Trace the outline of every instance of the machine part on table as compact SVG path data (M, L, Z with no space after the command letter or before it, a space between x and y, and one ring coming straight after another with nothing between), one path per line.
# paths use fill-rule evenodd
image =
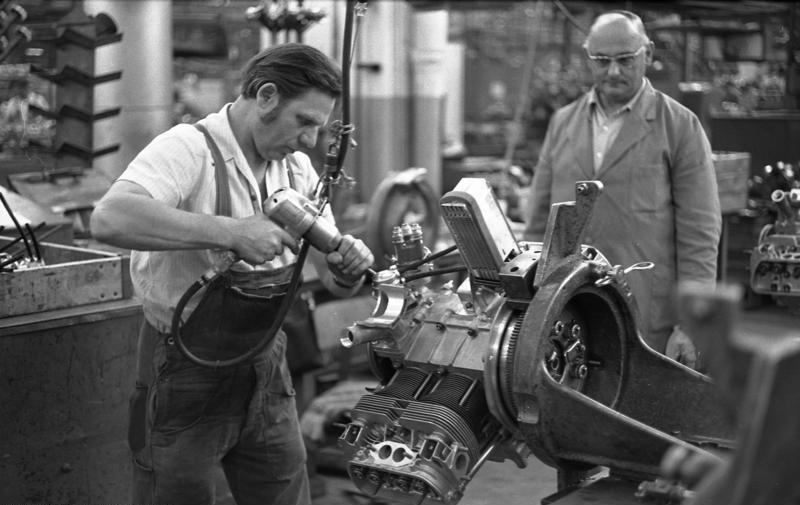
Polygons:
M579 243L594 202L603 187L597 180L576 183L576 201L554 205L543 243L515 241L486 181L464 179L441 199L442 214L457 243L470 277L456 289L449 282L434 290L433 285L408 280L397 264L378 273L372 282L376 305L370 317L347 328L341 342L347 347L367 342L373 372L382 382L375 391L362 397L351 412L351 419L339 439L351 479L365 493L409 503L458 503L466 486L486 460L512 460L522 469L531 453L558 470L577 471L605 465L616 479L621 475L632 480L631 499L639 482L658 477L661 457L674 444L715 459L704 447L730 447L732 428L710 379L648 348L635 327L636 307L625 278L634 271L611 265L597 249ZM412 262L410 250L421 257L414 264L424 264L424 247L397 250L395 257Z
M770 197L778 211L776 221L763 227L759 236L758 243L752 252L750 262L751 288L755 293L770 295L781 304L788 306L792 312L800 314L800 189L774 190Z

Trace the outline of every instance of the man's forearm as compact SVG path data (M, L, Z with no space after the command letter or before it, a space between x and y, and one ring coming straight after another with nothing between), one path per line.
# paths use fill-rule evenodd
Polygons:
M117 194L101 201L92 213L91 227L93 236L99 240L119 247L137 250L155 250L228 248L227 229L223 221L228 218L191 213L170 207L154 199L141 195Z

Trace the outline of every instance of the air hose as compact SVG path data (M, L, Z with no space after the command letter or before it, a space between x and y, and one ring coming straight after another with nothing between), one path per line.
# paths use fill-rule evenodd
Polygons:
M224 360L208 360L201 358L190 351L184 342L181 333L181 317L187 303L200 289L220 276L228 268L221 268L217 266L208 271L190 286L180 299L173 314L171 329L171 335L178 349L185 358L197 365L207 367L216 368L236 366L252 358L263 351L270 343L279 330L293 302L299 283L303 265L310 245L308 241L304 241L298 254L295 268L289 283L289 287L271 324L263 338L253 347L239 356Z
M289 285L288 290L273 321L264 337L252 348L239 356L223 360L208 360L201 358L190 351L181 337L181 317L187 303L199 290L224 273L238 259L231 251L221 263L213 267L190 286L180 299L174 311L171 326L171 334L178 349L184 357L196 365L215 368L235 366L253 358L267 347L281 327L294 299L310 244L309 240L303 240ZM348 0L343 45L342 111L345 128L340 132L338 141L339 149L330 149L326 161L326 173L330 167L333 173L325 175L325 183L317 194L323 204L319 206L320 215L328 199L329 185L336 180L341 172L347 149L351 127L349 123L349 109L350 87L349 70L352 57L353 29L355 10L359 11L358 19L362 16L367 2Z

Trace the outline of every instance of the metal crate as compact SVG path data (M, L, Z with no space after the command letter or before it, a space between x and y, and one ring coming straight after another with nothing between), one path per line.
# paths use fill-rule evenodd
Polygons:
M130 296L128 269L129 257L113 253L43 242L40 246L44 266L31 266L9 272L0 273L0 318L123 299ZM0 246L12 239L0 236Z

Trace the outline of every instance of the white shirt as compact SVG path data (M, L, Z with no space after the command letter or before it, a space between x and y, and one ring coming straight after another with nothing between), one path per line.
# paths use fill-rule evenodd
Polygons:
M215 170L211 153L201 132L190 124L180 124L159 135L136 156L119 178L136 183L146 189L152 197L178 209L196 213L216 214L216 193ZM182 250L178 251L131 251L131 277L137 294L142 300L145 317L160 331L166 332L170 330L172 314L177 302L190 285L219 260L223 251L199 250ZM200 121L207 129L216 142L226 163L230 188L232 217L241 218L253 215L265 200L244 155L233 134L227 115L229 104ZM296 163L290 164L293 173L295 190L311 198L319 178L308 157L297 151L294 155ZM266 173L266 187L269 194L290 184L285 160L269 163ZM273 270L295 263L296 256L286 247L283 254L255 269ZM202 296L197 293L185 308L183 318L187 318ZM234 268L252 270L252 266L240 262ZM329 209L326 216L331 220Z
M593 135L593 164L595 175L600 170L605 155L621 130L625 118L632 108L636 101L643 92L646 86L645 78L643 78L642 84L637 92L624 106L608 115L598 100L595 88L592 89L588 99L590 105Z

